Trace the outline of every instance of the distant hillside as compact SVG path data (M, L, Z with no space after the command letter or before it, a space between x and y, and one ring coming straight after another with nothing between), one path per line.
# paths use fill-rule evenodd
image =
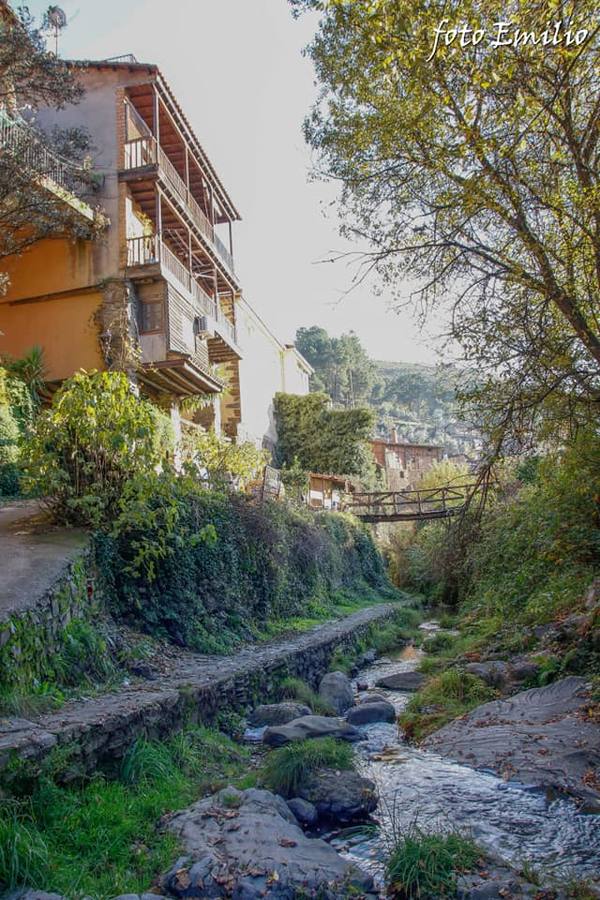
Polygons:
M376 435L389 438L395 427L402 442L441 444L450 455L464 453L469 456L477 455L477 435L465 424L460 421L456 393L461 377L460 370L454 366L437 367L406 362L373 360L368 356L357 335L351 332L336 339L318 326L299 329L296 335L296 345L316 371L310 383L313 390L329 393L335 406L347 408L370 406L377 414Z
M456 395L462 373L454 366L437 367L414 363L374 360L378 377L370 398L370 404L376 409L378 417L378 432L383 437L389 437L393 428L397 430L400 440L415 443L429 443L440 444L450 455L461 453L471 456L477 453L478 436L468 425L460 421Z

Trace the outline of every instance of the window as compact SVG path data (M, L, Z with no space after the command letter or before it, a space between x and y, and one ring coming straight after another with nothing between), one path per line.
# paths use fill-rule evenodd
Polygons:
M163 303L160 299L159 301L145 302L141 302L140 329L140 333L154 333L164 331L163 320Z

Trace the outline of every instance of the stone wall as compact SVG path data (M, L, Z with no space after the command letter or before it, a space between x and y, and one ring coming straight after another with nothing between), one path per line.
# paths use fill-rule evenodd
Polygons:
M19 761L23 761L29 778L36 773L50 754L58 752L70 760L63 773L64 780L116 766L134 742L138 738L162 739L191 723L210 723L221 710L244 712L260 702L272 697L279 682L288 675L300 677L315 687L326 671L336 647L348 648L377 624L393 616L396 607L386 604L363 610L340 621L325 625L313 631L245 648L232 657L185 656L165 679L129 686L118 692L82 701L73 701L59 711L32 721L17 719L0 721L0 770L13 773L19 771Z
M89 576L89 554L83 551L80 556L65 564L64 572L44 593L25 609L14 612L0 624L0 689L30 689L35 681L45 680L51 667L52 657L62 648L64 629L71 621L77 619L92 621L96 618L100 605L94 594L93 580Z

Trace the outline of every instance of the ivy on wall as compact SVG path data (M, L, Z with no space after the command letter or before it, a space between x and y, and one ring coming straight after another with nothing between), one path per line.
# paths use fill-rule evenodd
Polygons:
M325 393L312 393L304 396L279 393L275 395L274 406L278 434L277 459L279 465L289 467L294 465L295 461L306 471L359 476L367 482L374 477L374 462L369 443L374 423L374 413L366 408L346 409L331 409L329 399Z
M111 532L96 535L97 568L104 573L104 587L114 612L135 626L183 645L209 652L225 651L269 620L309 615L312 604L327 605L340 590L358 596L374 591L385 594L389 589L383 562L367 529L348 516L290 508L278 502L258 503L243 495L193 489L188 479L161 474L150 484L147 477L138 483L136 498L130 492L124 512Z

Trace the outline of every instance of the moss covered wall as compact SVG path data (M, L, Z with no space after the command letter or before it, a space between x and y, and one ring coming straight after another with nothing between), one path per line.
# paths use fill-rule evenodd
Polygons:
M31 606L25 610L14 613L0 625L0 688L29 689L37 683L53 677L53 657L62 649L66 625L76 619L94 622L102 605L94 590L94 582L89 553L85 553L67 565L63 576Z

